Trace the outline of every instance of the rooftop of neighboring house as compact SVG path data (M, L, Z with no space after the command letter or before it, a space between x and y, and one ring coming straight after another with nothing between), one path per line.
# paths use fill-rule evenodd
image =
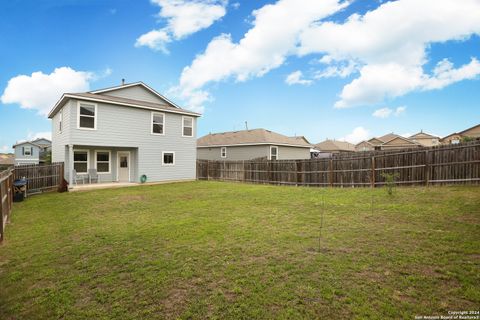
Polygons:
M355 145L345 141L333 140L328 139L319 143L315 144L315 148L321 151L339 151L354 152L355 150Z
M143 109L164 111L166 112L177 113L194 116L199 116L201 114L181 108L177 105L147 85L142 82L134 82L136 83L121 84L123 85L93 91L78 93L64 93L60 99L51 110L48 116L49 118L53 118L56 113L71 99L79 99L94 102L101 102L116 105ZM159 98L158 102L134 99L119 96L109 95L109 93L123 89L131 88L133 87L137 87L142 89L154 96Z
M37 138L33 140L23 140L17 141L15 145L11 146L14 148L21 145L31 145L36 146L40 148L44 148L50 146L51 146L51 142L49 139L43 138Z
M31 145L41 148L41 146L39 144L35 143L32 141L18 141L17 143L12 146L12 148L15 148L22 145Z
M381 141L386 142L390 141L395 138L399 137L401 136L396 134L392 132L390 133L389 133L379 137L376 138Z
M439 139L440 137L435 135L424 132L421 129L421 131L408 137L410 139Z
M474 137L479 136L480 136L480 124L478 124L473 126L459 132L455 132L441 138L441 140L444 140L450 137L455 136L468 136L469 132L471 131L475 131L478 133L473 135Z
M228 132L212 133L197 139L197 147L214 147L238 145L281 145L299 147L312 147L305 139L298 139L298 137L290 137L265 129L260 128L258 129L244 130Z
M311 144L305 136L292 136L294 137L290 137L299 141L303 141L311 145Z

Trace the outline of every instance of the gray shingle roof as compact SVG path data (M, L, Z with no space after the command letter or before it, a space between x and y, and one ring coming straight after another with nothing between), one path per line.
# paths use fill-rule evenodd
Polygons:
M355 145L345 141L331 140L328 139L324 141L317 144L315 144L315 149L316 148L321 151L350 151L354 152L355 150Z
M264 129L253 129L251 130L247 130L228 132L209 134L198 139L197 144L198 147L220 146L235 145L247 145L264 144L287 145L302 147L310 147L310 145L302 139L298 139L286 136Z

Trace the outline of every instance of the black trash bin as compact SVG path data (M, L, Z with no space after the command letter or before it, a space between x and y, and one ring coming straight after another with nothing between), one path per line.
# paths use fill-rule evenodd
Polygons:
M23 201L26 194L27 183L26 179L17 179L13 181L14 191L14 202L19 202Z

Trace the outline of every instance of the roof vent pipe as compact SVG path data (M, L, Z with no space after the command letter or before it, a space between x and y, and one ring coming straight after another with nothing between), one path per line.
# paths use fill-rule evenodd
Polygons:
M121 83L122 86L125 85L125 80L126 79L122 78Z

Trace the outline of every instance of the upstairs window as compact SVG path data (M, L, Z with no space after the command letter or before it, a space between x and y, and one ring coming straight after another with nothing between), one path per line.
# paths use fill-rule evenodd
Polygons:
M194 118L185 116L181 118L183 119L182 132L183 136L188 137L192 137L193 135L193 119Z
M153 134L164 135L164 129L165 115L162 113L152 113L152 131L151 133Z
M225 147L221 147L221 158L226 158L227 156L227 148Z
M63 111L60 111L59 115L58 126L58 130L60 134L62 132L63 118Z
M270 160L277 160L278 158L278 147L276 146L271 146L270 149Z
M96 123L97 105L93 104L79 103L78 108L78 128L85 129L89 129L93 130L96 129Z
M162 165L174 165L175 163L175 153L173 152L162 152Z
M23 155L27 156L31 156L32 154L32 147L30 146L24 146L22 150L23 150Z

